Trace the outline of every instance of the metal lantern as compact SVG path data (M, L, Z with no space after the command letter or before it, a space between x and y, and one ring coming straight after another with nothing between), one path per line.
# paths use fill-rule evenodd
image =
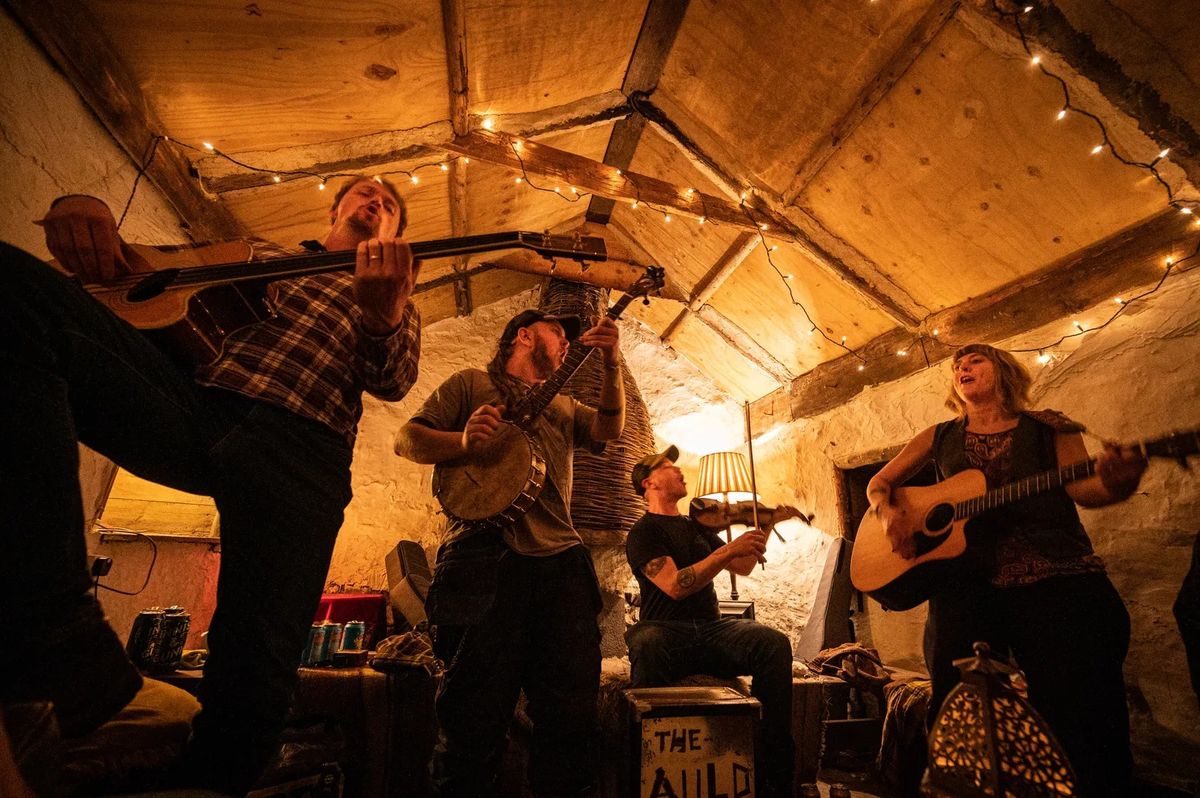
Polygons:
M1010 687L1010 677L1015 669L992 658L986 643L975 642L975 656L954 662L962 673L962 682L948 695L931 730L929 742L929 762L922 791L928 798L963 798L967 796L1014 797L1067 796L1076 795L1075 778L1065 753L1047 724L1031 705Z

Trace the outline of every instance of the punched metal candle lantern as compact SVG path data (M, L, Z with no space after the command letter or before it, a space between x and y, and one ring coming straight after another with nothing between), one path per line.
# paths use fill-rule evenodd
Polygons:
M951 691L938 714L929 738L929 762L921 792L930 798L960 798L978 796L1019 796L1033 798L1044 796L1070 796L1076 794L1075 778L1064 751L1041 716L1008 685L1014 669L990 657L987 643L977 642L974 647L977 656L954 662L962 673L962 682Z
M744 498L755 499L750 473L743 455L737 452L716 452L701 457L697 497L702 498L717 498L728 504L735 499L733 494L744 494ZM731 589L730 598L735 601L739 598L736 585L736 575L730 572ZM726 527L727 540L732 541L732 532L730 527Z

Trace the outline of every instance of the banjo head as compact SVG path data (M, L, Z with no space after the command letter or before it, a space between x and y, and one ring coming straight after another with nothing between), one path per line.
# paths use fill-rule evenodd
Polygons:
M544 484L545 464L536 443L515 425L505 422L500 425L487 447L469 459L464 458L440 464L434 470L433 491L446 513L455 518L467 521L482 521L499 516L498 520L513 520L530 507Z

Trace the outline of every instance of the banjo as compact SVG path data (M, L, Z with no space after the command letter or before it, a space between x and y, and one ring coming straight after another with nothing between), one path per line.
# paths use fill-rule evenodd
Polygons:
M545 483L546 472L544 455L531 430L535 421L564 385L584 363L595 348L572 344L561 366L544 382L533 387L506 411L504 419L485 447L471 457L449 460L434 466L433 492L447 515L453 519L483 525L505 526L517 522L536 501ZM607 312L608 318L616 320L633 300L661 288L664 283L664 269L652 265Z

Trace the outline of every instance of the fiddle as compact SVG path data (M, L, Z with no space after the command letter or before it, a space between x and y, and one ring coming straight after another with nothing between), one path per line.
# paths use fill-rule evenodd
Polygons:
M757 508L757 517L758 527L765 531L771 531L774 525L784 520L795 518L801 519L807 524L811 523L812 516L804 513L795 507L784 505L773 507L749 500L727 503L715 499L697 498L692 500L689 506L689 516L699 524L710 529L722 529L737 524L753 526L755 522L755 512Z

